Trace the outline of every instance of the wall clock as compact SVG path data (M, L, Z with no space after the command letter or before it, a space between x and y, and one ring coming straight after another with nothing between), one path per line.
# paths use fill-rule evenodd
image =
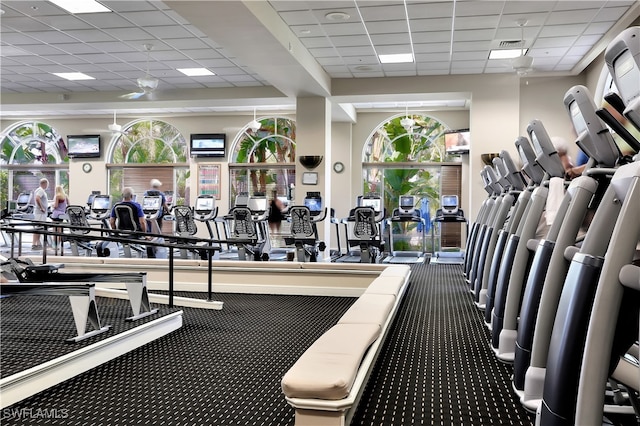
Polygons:
M92 169L92 165L89 163L84 163L82 166L82 170L86 173L90 173Z
M345 168L343 163L338 161L333 164L333 170L337 173L341 173L344 171L344 167Z

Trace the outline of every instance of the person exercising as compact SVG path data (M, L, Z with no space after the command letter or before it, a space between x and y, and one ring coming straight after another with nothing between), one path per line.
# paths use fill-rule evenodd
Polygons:
M284 218L283 209L284 211L284 206L281 200L278 198L276 189L272 193L272 199L270 203L268 217L268 221L270 229L272 233L279 232L281 227L281 223Z
M123 204L130 205L133 209L136 214L138 221L139 225L139 229L144 232L146 229L146 225L145 216L141 205L133 200L134 192L131 187L125 187L122 194L123 198L121 202L116 204L112 209L110 217L110 224L112 229L116 229L116 211L115 207Z

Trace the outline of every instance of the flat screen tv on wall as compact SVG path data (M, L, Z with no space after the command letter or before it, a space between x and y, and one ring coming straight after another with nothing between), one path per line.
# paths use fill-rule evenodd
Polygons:
M469 129L461 129L459 130L453 130L445 132L445 142L446 152L450 154L459 154L468 153L470 149L470 133Z
M67 135L68 155L71 158L98 158L101 156L100 147L100 135Z
M222 133L208 133L206 134L191 134L190 141L190 155L194 157L225 157L226 153L226 134Z

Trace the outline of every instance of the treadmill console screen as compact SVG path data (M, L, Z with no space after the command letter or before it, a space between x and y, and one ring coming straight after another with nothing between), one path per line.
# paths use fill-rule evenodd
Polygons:
M304 205L309 209L311 213L317 213L321 211L322 209L322 199L313 197L309 197L304 199Z
M106 212L110 207L110 197L108 196L102 196L96 195L93 199L91 206L91 210L95 212L102 211L102 212Z
M381 201L383 201L379 198L364 198L364 196L361 200L361 206L364 207L372 207L375 212L377 213L381 211Z
M448 208L453 208L458 207L458 199L457 195L446 195L442 197L442 206Z
M214 198L210 197L198 197L196 201L195 210L199 212L210 211L212 211L214 207Z
M535 132L531 130L530 134L531 140L533 143L534 148L537 156L543 155L544 153L543 149L539 140Z
M400 203L399 203L401 208L406 210L411 209L414 207L415 203L415 197L413 196L401 196L400 199Z
M267 210L268 203L266 197L252 197L249 199L249 203L248 205L249 209L253 212L263 212Z
M18 195L17 204L20 205L27 205L29 201L30 197L30 194L28 193L22 193Z
M143 203L142 207L144 211L156 211L160 210L161 206L161 197L157 196L145 196L143 199Z
M587 130L587 125L581 112L577 102L574 100L569 107L570 114L572 122L578 136Z

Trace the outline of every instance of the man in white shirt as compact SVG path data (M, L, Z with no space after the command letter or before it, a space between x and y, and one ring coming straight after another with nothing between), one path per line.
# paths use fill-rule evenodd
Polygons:
M47 221L48 201L48 197L46 191L49 184L48 179L42 178L39 183L39 187L34 191L33 201L34 199L34 219L37 221ZM39 250L43 247L40 241L40 235L34 232L33 237L33 242L32 249Z

